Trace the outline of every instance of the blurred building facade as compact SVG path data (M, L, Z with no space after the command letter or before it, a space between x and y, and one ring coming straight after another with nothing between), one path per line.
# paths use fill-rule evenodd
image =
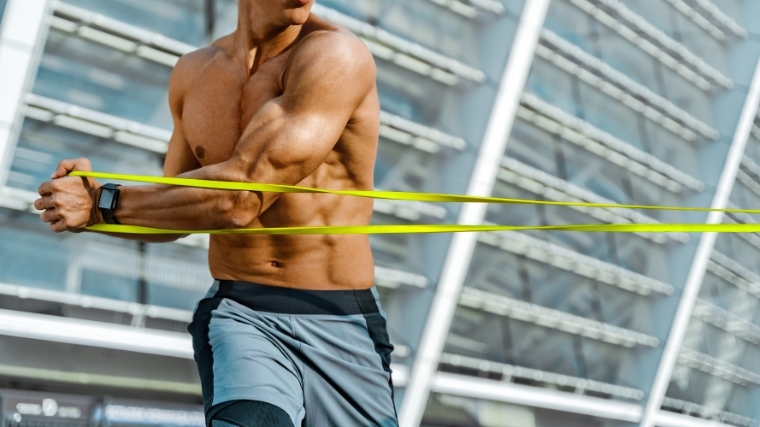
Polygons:
M376 58L382 111L375 187L387 190L459 193L555 201L760 208L760 72L759 1L741 0L318 0L313 12L345 26L364 39ZM753 234L715 235L534 232L514 233L372 237L377 283L389 320L398 408L404 426L564 427L589 426L756 426L760 417L760 317L760 238ZM91 234L53 235L40 223L31 203L60 158L88 157L99 171L159 175L172 125L166 100L168 80L178 57L235 29L236 0L0 0L0 381L2 425L201 425L199 386L186 329L195 304L210 285L204 237L163 245L144 245ZM447 205L376 202L373 223L494 223L526 225L645 222L755 222L749 215L507 205Z

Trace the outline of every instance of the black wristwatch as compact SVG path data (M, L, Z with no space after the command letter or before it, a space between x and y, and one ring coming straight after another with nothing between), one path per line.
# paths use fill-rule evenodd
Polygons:
M114 212L117 206L119 198L120 190L118 189L119 185L111 183L107 183L101 187L101 191L98 203L98 207L106 223L111 224L119 224L119 223L114 216Z

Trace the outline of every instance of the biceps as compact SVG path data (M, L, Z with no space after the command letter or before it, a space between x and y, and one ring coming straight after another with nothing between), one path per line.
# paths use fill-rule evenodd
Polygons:
M270 109L265 107L254 119L247 129L236 150L236 156L247 169L247 179L256 182L286 184L295 185L315 171L325 160L339 139L345 126L344 121L321 113L294 113L275 108ZM269 116L262 120L263 115Z

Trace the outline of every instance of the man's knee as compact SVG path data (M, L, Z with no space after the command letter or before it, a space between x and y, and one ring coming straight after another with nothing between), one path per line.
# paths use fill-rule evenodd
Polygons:
M295 427L287 413L282 409L274 405L263 402L242 400L229 404L215 414L212 418L210 427Z

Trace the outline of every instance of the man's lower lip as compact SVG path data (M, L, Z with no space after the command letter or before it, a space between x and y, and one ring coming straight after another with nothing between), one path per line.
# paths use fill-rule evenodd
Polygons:
M309 3L312 0L295 0L296 2L297 3L301 5L305 5Z

